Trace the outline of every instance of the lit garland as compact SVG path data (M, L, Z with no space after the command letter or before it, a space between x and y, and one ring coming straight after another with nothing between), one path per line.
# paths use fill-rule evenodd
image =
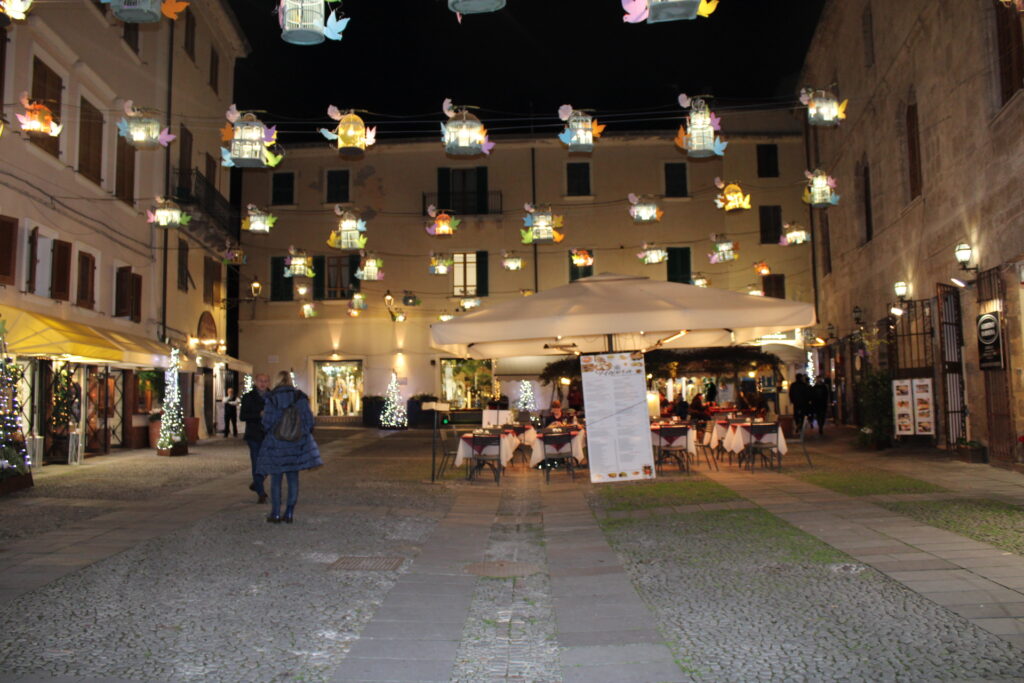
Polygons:
M401 399L397 373L393 371L391 377L386 393L385 402L381 415L381 427L388 429L401 429L406 428L408 423L407 419L406 408Z
M535 399L532 382L524 379L520 381L519 385L520 391L515 406L520 411L533 412L536 408Z
M157 444L158 450L168 450L185 439L185 431L179 391L180 351L176 348L171 350L170 365L165 371L165 390L159 438Z
M250 374L245 374L243 377L243 394L247 393L253 389L253 376Z
M23 372L11 358L0 358L0 479L29 472L32 464L25 443L25 438L21 428L20 409L17 386ZM3 341L3 326L0 322L0 351L4 350Z

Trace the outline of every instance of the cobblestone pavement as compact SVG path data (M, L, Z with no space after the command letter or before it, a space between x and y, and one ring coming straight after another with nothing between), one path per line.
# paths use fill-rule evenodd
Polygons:
M35 489L0 500L0 680L265 681L506 681L829 680L1024 680L1024 652L1011 635L994 634L980 592L953 595L942 588L973 579L957 574L899 573L899 563L919 560L886 555L895 546L858 541L856 524L875 525L911 544L915 533L932 552L966 553L948 560L1005 576L1022 558L993 557L922 525L904 527L838 495L768 472L714 476L752 501L728 510L648 511L620 520L598 513L604 533L582 501L591 489L584 476L543 483L540 473L522 469L494 482L429 484L429 433L319 430L326 467L303 475L295 525L270 525L248 489L248 456L240 441L201 443L188 458L158 458L148 453L106 456L78 468L44 467ZM542 568L515 578L473 577L464 567L480 560L524 563ZM976 476L970 494L978 496L984 479L1006 500L1024 491L1023 476L990 476ZM953 471L922 459L904 458L898 464L913 476ZM372 657L401 657L398 674L375 678ZM389 568L372 571L341 568L359 557L394 561ZM1000 625L1024 615L1004 600Z

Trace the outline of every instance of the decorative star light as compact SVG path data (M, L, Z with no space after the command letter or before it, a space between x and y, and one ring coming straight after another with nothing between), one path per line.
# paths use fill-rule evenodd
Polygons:
M644 265L650 265L659 264L666 261L668 257L668 253L666 249L662 248L657 248L652 244L650 245L645 243L642 247L642 249L637 255Z
M324 0L280 0L278 14L282 40L295 45L313 45L322 43L325 39L339 41L350 20L339 11L333 12L326 16Z
M723 263L737 259L739 244L729 239L723 234L711 234L710 238L713 243L713 252L708 254L709 262L713 264Z
M242 220L241 228L255 234L268 234L277 221L277 216L272 215L269 211L261 209L253 204L247 204L247 216Z
M486 129L476 116L470 113L466 107L454 108L450 98L443 100L442 111L448 118L448 124L441 123L442 140L444 144L446 153L455 156L476 156L482 153L488 156L496 144L489 140Z
M313 269L313 261L306 251L289 246L289 256L285 257L284 277L289 278L302 277L311 278L315 277L315 273Z
M721 190L714 200L717 207L727 212L738 210L749 210L751 206L750 194L744 194L742 189L739 183L725 183L717 176L714 182L716 187Z
M784 246L797 245L807 242L810 238L808 231L801 225L797 223L785 223L783 233L780 239L780 245Z
M334 211L339 218L338 226L331 232L327 242L329 247L341 250L362 250L366 245L368 237L365 233L367 229L367 223L351 210L344 209L339 205L335 205Z
M147 222L161 228L174 228L187 226L191 220L191 216L180 208L174 201L159 196L155 198L156 207L151 210L147 210Z
M685 20L693 20L698 16L706 18L716 10L719 0L621 0L622 8L626 13L623 18L624 23L641 23L645 21L650 24L670 21Z
M329 105L327 113L329 117L338 122L338 124L333 131L322 128L318 131L327 139L336 142L338 150L344 153L357 153L376 143L376 127L367 128L363 120L352 109L344 114L333 105Z
M226 112L227 124L221 128L222 141L230 143L230 148L221 147L222 165L226 167L255 168L276 167L284 157L276 143L277 134L275 126L267 127L252 113L241 114L233 103ZM279 149L277 154L273 149Z
M366 281L379 281L384 279L386 273L382 270L383 264L383 259L366 254L364 254L359 267L355 275L358 279Z
M528 203L523 206L527 213L523 218L525 228L521 230L521 240L523 244L559 243L564 240L564 235L558 230L564 226L564 216L553 214L550 206L536 207Z
M723 156L725 151L728 146L728 142L724 142L715 134L720 131L720 119L711 111L703 98L699 97L689 98L685 93L678 96L678 101L684 109L690 109L686 124L681 125L675 139L675 144L680 148L686 150L689 157L698 158L706 158L714 155Z
M654 197L647 195L641 196L631 193L627 196L630 204L629 212L635 223L646 223L659 222L664 213L659 207Z
M807 87L801 90L800 97L800 102L807 106L809 125L828 127L837 126L841 120L845 119L848 100L838 101L837 97L830 91L826 89L815 89Z
M451 236L458 230L461 220L452 216L451 213L445 210L439 210L433 205L427 206L427 214L434 220L426 224L425 231L432 236Z
M588 153L593 151L594 140L600 138L606 126L600 123L588 113L582 110L575 110L571 105L567 104L561 106L558 111L559 118L566 123L566 127L558 137L561 142L567 146L569 152Z
M593 266L594 261L594 257L590 251L585 249L577 249L573 248L570 253L572 264L577 267L586 267Z
M512 271L518 271L523 269L524 263L523 258L515 255L514 252L504 251L502 259L502 265L505 270Z
M838 204L841 196L834 191L836 187L835 179L822 170L818 169L804 172L808 182L803 194L803 201L815 208L826 208Z
M164 127L154 111L135 108L132 100L125 100L123 107L125 115L117 123L118 134L124 138L134 147L138 149L150 149L160 146L166 147L177 137L169 132L169 127Z
M113 15L118 19L126 23L152 23L159 22L164 16L174 21L189 6L189 2L178 0L99 0L102 3L111 5Z
M28 93L24 92L20 98L20 103L25 110L25 114L16 114L22 130L31 135L56 137L60 135L63 126L55 121L52 110L41 102L28 100Z
M447 275L450 271L453 265L454 261L451 255L431 253L428 269L428 272L433 275Z

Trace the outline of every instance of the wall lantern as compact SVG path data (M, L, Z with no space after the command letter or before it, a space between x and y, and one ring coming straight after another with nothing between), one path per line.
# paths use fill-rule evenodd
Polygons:
M736 260L738 256L738 243L729 239L723 234L712 234L710 237L713 244L713 252L708 254L709 262L715 264Z
M382 270L383 264L383 259L369 255L364 255L355 275L358 279L366 281L378 281L384 279L386 273Z
M376 127L367 128L362 118L357 115L353 109L344 114L333 105L329 105L327 113L329 117L338 122L338 126L332 131L320 127L319 132L327 139L335 142L339 151L345 153L358 153L375 144L376 132Z
M836 186L836 180L819 168L813 171L805 171L805 175L808 181L803 196L803 201L815 208L826 208L838 204L841 196L834 191Z
M339 205L335 205L334 211L339 218L338 226L331 232L327 242L329 247L341 250L359 250L365 248L368 238L366 234L367 225L366 221L362 219L354 212L343 208Z
M799 245L808 242L810 238L808 231L801 225L797 223L784 223L784 230L779 243L783 246Z
M152 23L159 22L163 16L172 20L176 20L178 16L190 3L177 0L100 0L101 3L110 4L114 17L126 23Z
M445 210L438 210L436 206L431 205L427 207L427 214L434 220L426 224L425 229L428 234L432 236L451 236L458 230L461 220L452 216L451 213Z
M60 135L63 126L54 120L54 116L52 110L41 102L28 100L28 92L21 94L20 102L26 113L16 114L22 130L30 135L56 137Z
M507 251L503 253L502 261L502 265L505 270L512 271L519 271L523 269L524 263L523 258L515 255L514 252L509 252Z
M525 228L521 230L521 240L523 244L559 243L564 240L564 235L558 230L564 226L564 216L553 214L550 206L535 207L528 203L523 206L527 213L523 218Z
M34 4L34 0L0 0L0 27L6 26L10 24L12 20L23 21Z
M254 277L253 281L250 286L251 292L253 299L259 298L262 292L262 284L259 280L258 277Z
M489 140L486 129L477 117L470 113L466 107L453 108L452 99L445 99L441 109L448 118L448 124L441 123L442 137L446 153L453 156L476 156L482 153L489 155L495 144Z
M863 309L858 305L852 309L853 320L856 325L863 325Z
M230 142L230 148L221 147L222 165L226 167L255 168L276 167L283 158L283 153L276 153L271 149L276 147L276 126L267 127L252 113L241 114L233 103L226 113L228 123L221 130L223 142Z
M247 204L247 216L242 220L241 228L255 234L267 234L276 223L277 217L253 204Z
M754 264L754 270L756 274L762 276L766 276L771 275L771 270L769 266L766 261L761 261Z
M815 126L832 127L837 126L841 120L846 118L845 112L848 100L839 101L837 97L829 90L823 89L803 88L800 95L800 102L807 106L808 116L808 123Z
M971 246L965 242L961 242L956 245L954 249L954 255L957 262L963 271L972 271L977 273L980 267L976 266L968 266L973 256L973 250Z
M601 124L587 112L573 109L571 105L567 104L561 106L558 111L559 118L566 123L566 127L558 137L561 142L567 146L569 152L588 153L593 151L594 140L600 137L606 126Z
M726 183L716 176L714 183L721 191L715 198L715 205L726 212L741 210L749 210L751 207L751 202L750 193L745 195L739 183Z
M134 108L132 100L125 100L123 107L125 114L117 123L118 134L127 140L129 144L138 149L150 149L160 146L166 147L177 137L170 133L168 127L164 127L154 111Z
M293 247L289 247L289 256L285 257L285 266L283 275L287 278L300 277L305 277L311 278L316 277L313 268L313 260L306 251L297 249Z
M349 20L338 13L333 12L325 18L326 13L324 0L280 0L278 12L282 40L293 45L315 45L323 42L325 38L333 40L340 40Z
M900 301L903 301L907 296L909 291L909 287L907 282L903 281L899 281L894 283L893 288L895 294Z
M628 200L630 204L629 212L635 223L641 224L646 223L659 222L664 213L659 207L654 197L649 195L639 196L630 192L628 196Z
M472 14L477 14L493 12L502 9L506 4L506 0L448 0L448 6L451 11L461 15Z
M710 279L702 274L698 273L694 273L691 281L692 285L703 288L709 287L711 283Z
M576 248L570 250L570 256L572 264L577 267L588 267L593 266L594 260L594 256L589 250L583 249L574 249Z
M243 249L236 245L234 245L229 242L226 247L222 255L222 263L226 265L245 265L247 262L247 258Z
M637 255L643 264L648 265L653 265L662 263L666 261L668 257L668 253L666 249L662 248L657 248L653 245L649 245L645 243L642 247L642 249Z
M623 18L624 23L640 23L645 21L649 24L671 21L686 20L692 20L699 16L706 18L716 10L719 0L621 0L622 7L626 14Z
M434 254L433 252L430 256L430 262L428 268L429 273L433 275L446 275L450 272L454 262L452 256L445 254Z
M174 201L160 197L155 197L156 207L151 210L147 210L147 221L156 227L163 228L174 228L186 226L191 221L191 217L188 213L183 211Z
M720 129L720 119L711 111L703 98L697 96L691 100L686 94L681 94L678 99L681 106L685 109L690 109L686 124L681 125L675 139L675 144L680 148L686 150L689 157L696 158L704 158L716 155L723 156L728 144L720 139L716 134Z

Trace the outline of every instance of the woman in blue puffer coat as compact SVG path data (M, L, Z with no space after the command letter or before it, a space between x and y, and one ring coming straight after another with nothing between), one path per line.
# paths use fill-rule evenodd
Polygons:
M266 520L272 523L284 522L292 524L298 496L298 471L314 468L322 465L318 447L312 436L314 421L307 396L293 386L290 372L283 371L278 374L278 381L274 389L266 397L262 421L266 433L257 458L256 469L259 474L269 475L271 480L271 512ZM294 404L297 411L301 428L298 440L290 441L279 438L277 428L287 409ZM288 481L288 497L284 515L280 515L282 475L286 476Z

